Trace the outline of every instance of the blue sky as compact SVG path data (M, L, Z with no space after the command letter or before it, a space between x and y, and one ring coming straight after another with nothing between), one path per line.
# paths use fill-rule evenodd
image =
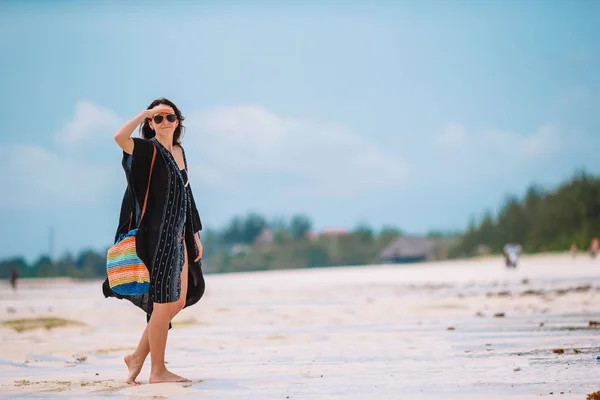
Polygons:
M600 167L600 3L592 1L431 1L316 2L232 1L133 2L17 1L0 3L0 105L3 110L0 187L0 259L21 254L31 260L48 250L48 229L55 227L54 256L87 248L102 250L111 243L125 181L120 165L120 152L111 138L121 124L144 109L154 98L165 96L175 101L187 117L184 143L190 164L190 176L204 225L221 228L233 215L256 211L269 217L305 212L312 217L316 228L392 225L411 233L464 229L472 216L499 209L506 194L522 194L531 182L552 188L582 169L598 174Z

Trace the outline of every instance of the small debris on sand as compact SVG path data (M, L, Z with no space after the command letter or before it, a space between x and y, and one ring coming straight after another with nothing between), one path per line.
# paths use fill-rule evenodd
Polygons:
M172 322L172 326L176 328L184 328L202 324L199 321L194 318L188 318L190 319L177 320Z
M8 328L11 328L20 333L24 331L33 330L43 328L48 330L61 327L78 326L84 326L84 324L76 321L72 321L60 318L45 318L31 318L12 320L2 321L1 325Z
M522 296L540 296L544 294L544 292L543 290L539 290L529 289L519 294Z
M94 352L99 355L108 354L114 352L131 352L135 350L135 348L133 347L116 347L114 348L98 349Z

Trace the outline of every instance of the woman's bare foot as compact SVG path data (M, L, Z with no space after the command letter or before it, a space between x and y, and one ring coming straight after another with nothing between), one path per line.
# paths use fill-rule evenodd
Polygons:
M156 373L151 372L150 376L149 383L176 382L191 382L190 380L182 377L171 372L166 369L165 368L162 372Z
M135 356L135 354L131 354L124 357L124 361L127 366L129 371L129 375L126 381L129 384L139 384L135 380L141 371L143 364L143 360Z

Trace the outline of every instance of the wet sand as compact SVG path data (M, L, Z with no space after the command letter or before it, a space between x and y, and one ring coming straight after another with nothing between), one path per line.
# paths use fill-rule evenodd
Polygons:
M167 347L167 366L174 372L192 379L192 383L148 385L149 359L140 376L141 386L127 386L123 357L134 349L145 326L145 315L128 302L102 298L100 281L42 280L22 280L16 293L4 281L0 283L0 321L46 317L59 318L82 324L17 332L13 327L0 327L0 398L56 399L152 397L174 399L343 399L354 398L403 399L535 399L544 398L585 399L586 394L600 390L599 338L600 332L600 260L591 260L583 254L574 260L568 255L525 257L517 270L504 269L501 259L418 264L260 272L207 276L207 291L200 303L176 316Z

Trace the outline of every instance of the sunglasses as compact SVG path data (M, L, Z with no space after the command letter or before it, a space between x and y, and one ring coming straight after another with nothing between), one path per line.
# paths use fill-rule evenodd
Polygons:
M163 122L164 116L162 115L157 115L153 117L153 119L154 123L159 124ZM174 114L170 114L166 115L167 122L168 121L174 123L177 119L176 115Z

